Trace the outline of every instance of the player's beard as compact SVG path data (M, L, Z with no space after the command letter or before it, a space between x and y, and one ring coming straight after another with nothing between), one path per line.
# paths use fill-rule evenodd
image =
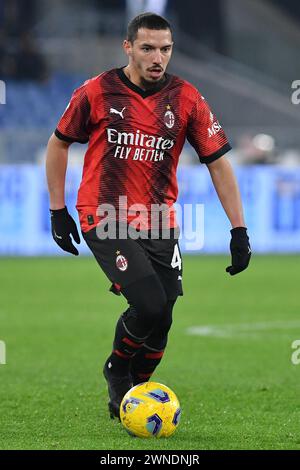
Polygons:
M148 80L146 79L142 76L140 79L141 83L141 87L146 90L153 90L160 87L165 80L166 80L165 73L164 73L161 78L157 81Z

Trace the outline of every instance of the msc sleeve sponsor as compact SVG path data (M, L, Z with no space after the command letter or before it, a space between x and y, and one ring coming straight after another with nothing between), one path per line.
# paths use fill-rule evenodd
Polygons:
M201 163L210 163L219 158L231 149L231 148L223 129L217 118L211 110L208 104L202 95L197 90L196 92L195 101L188 120L187 131L187 139L197 152Z

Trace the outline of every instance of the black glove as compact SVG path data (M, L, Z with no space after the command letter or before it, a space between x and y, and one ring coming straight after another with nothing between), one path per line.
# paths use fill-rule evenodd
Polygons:
M249 263L251 255L251 248L249 243L249 239L247 233L247 229L244 227L238 227L231 230L231 239L230 246L232 261L232 265L227 267L226 270L230 275L234 275L246 269Z
M50 208L51 220L51 230L53 238L58 245L65 251L77 256L79 253L77 249L73 244L70 235L71 233L76 243L80 244L80 239L76 224L74 220L68 212L67 207L62 208L64 209L52 210Z

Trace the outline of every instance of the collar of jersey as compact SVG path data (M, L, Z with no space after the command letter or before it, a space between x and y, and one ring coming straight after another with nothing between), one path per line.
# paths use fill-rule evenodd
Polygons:
M166 73L165 74L165 81L163 82L152 90L144 90L130 81L126 75L123 70L124 67L116 69L117 73L122 82L129 88L140 95L142 98L146 98L160 91L167 86L170 80L170 75Z

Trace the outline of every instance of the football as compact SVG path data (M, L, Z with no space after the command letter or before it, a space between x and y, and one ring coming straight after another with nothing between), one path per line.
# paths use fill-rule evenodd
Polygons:
M145 438L154 437L169 437L174 433L178 426L181 415L181 410L179 402L174 392L168 387L162 384L155 382L145 382L130 389L124 396L120 406L120 418L123 425L128 433L133 436Z

